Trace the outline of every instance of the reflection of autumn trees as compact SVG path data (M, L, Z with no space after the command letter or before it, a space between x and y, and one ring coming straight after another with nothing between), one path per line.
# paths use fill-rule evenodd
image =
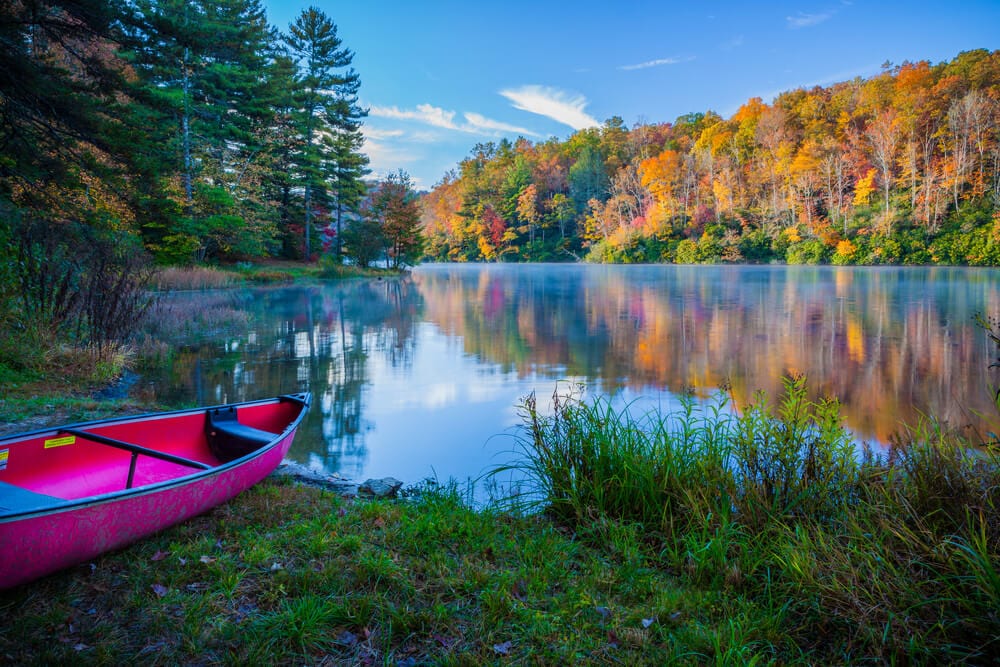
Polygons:
M973 421L972 410L987 411L987 344L970 317L977 311L998 312L1000 297L994 275L950 269L860 270L826 268L668 267L521 267L510 271L500 267L456 267L423 269L414 275L426 305L425 316L448 334L462 338L466 351L525 375L534 371L549 377L584 376L610 389L624 385L637 390L689 388L706 395L728 381L738 406L746 405L758 388L777 396L783 373L806 373L814 396L832 395L842 400L848 425L864 436L886 441L902 421L914 423L923 411L960 426Z
M415 325L421 307L420 296L410 280L352 281L308 288L257 290L242 300L251 322L248 330L245 320L233 329L211 331L195 343L181 349L166 376L152 379L160 400L206 403L238 401L304 390L313 392L314 404L293 446L292 457L302 461L315 460L329 470L339 470L349 475L362 467L368 453L365 447L364 390L370 381L368 364L373 355L382 355L390 366L406 366L412 362ZM198 304L187 304L187 308L196 309Z

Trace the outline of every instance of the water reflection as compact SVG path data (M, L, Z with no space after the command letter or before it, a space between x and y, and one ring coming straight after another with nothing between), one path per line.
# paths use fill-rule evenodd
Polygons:
M726 381L739 407L759 388L776 395L783 373L806 373L814 394L840 397L848 424L863 439L886 441L902 421L914 422L922 412L942 416L955 425L977 425L974 412L989 413L989 342L970 320L974 312L1000 313L999 272L967 269L855 269L787 267L431 266L420 267L409 278L230 293L235 308L247 312L249 323L183 343L169 377L152 379L151 391L167 401L201 403L233 401L309 389L317 401L290 455L297 460L351 477L393 475L413 482L433 473L443 478L475 476L512 442L494 437L517 422L515 403L529 391L550 394L556 380L578 377L595 391L617 392L626 399L640 395L670 406L673 394L689 388L706 397Z

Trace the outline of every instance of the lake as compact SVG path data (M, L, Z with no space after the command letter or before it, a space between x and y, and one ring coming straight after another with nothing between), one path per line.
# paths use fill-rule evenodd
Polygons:
M239 401L304 390L313 391L314 405L289 456L316 469L354 479L393 476L412 484L429 477L463 482L510 458L520 399L535 391L541 399L582 382L587 395L606 394L640 409L674 410L683 391L707 400L726 384L738 410L760 389L777 396L784 373L805 373L813 396L839 397L846 424L859 440L885 445L901 425L931 413L959 429L987 429L976 413L991 415L989 362L997 355L972 315L1000 315L1000 271L958 268L750 267L745 266L471 265L432 264L419 266L409 277L165 296L168 308L197 311L210 301L228 312L208 334L176 336L177 353L168 373L144 377L137 390L164 401L203 404Z

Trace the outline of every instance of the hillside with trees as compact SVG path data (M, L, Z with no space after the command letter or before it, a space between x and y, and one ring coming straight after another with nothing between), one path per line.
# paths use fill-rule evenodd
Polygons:
M711 112L685 114L671 123L638 123L629 129L619 117L609 119L600 128L580 130L568 138L533 143L524 139L481 144L424 197L423 223L431 258L455 261L562 261L583 258L599 262L911 264L1000 265L1000 51L974 50L935 65L925 61L885 67L877 77L782 93L770 104L751 98L728 119Z

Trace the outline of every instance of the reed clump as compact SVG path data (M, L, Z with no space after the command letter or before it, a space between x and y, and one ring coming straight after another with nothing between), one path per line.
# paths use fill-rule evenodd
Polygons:
M660 565L696 586L744 595L767 610L777 626L810 654L837 660L872 659L891 661L982 661L1000 653L1000 458L995 450L979 448L929 421L908 429L889 450L877 453L857 445L843 426L837 401L808 399L805 378L787 378L776 406L761 394L738 415L723 394L705 406L688 396L677 413L633 416L628 408L616 409L607 398L554 397L552 411L541 412L533 395L522 403L523 425L517 438L522 462L493 471L519 471L531 492L508 498L519 511L540 509L582 537L607 543L615 539L608 526L637 525L646 548Z
M184 267L175 266L161 268L154 274L150 286L157 291L175 291L220 289L234 286L242 283L242 278L237 273L207 266L196 266Z

